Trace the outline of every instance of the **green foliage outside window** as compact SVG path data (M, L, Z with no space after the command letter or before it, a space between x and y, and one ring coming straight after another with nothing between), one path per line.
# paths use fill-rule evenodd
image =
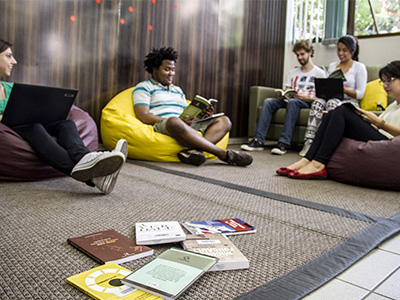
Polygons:
M359 36L364 36L380 34L400 33L400 0L357 0L355 10L355 18L354 35ZM375 17L376 25L375 27L373 15ZM372 6L372 10L370 6L370 2Z

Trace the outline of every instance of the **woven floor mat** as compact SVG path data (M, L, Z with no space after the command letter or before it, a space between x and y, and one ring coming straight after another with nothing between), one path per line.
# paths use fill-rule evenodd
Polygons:
M238 217L257 227L257 233L230 237L250 262L250 269L207 273L178 299L192 300L217 299L233 299L286 275L315 260L336 247L340 247L346 240L374 226L374 219L369 220L367 215L342 215L289 202L281 201L229 187L169 173L133 163L128 163L123 167L113 194L102 196L98 191L70 178L28 183L0 183L2 193L0 197L1 211L0 262L0 299L91 299L65 282L66 278L99 265L96 262L65 242L69 238L112 228L134 239L134 223L141 221L165 221L170 220L183 221ZM198 168L176 164L158 164L163 167L178 168L183 171L235 183L239 185L258 187L258 177L263 175L252 176L251 169L222 166L217 161ZM129 269L134 271L173 245L152 246L156 255L122 264ZM218 172L229 174L218 177ZM292 186L285 191L299 188ZM321 195L325 191L314 192Z
M159 167L212 179L218 180L254 189L287 196L360 213L363 214L376 217L388 218L400 212L400 202L398 199L398 192L375 189L348 185L330 180L295 180L282 176L276 175L275 170L283 166L287 166L295 162L300 159L297 152L289 152L284 155L271 155L268 149L263 151L250 152L254 159L252 164L246 168L230 166L219 160L209 161L199 167L179 163L143 162L143 163ZM231 149L239 150L239 146L232 146Z

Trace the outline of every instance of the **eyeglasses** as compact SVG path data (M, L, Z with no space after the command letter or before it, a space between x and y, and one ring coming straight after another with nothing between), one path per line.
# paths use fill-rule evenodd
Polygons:
M379 80L379 82L383 87L383 83L384 84L390 85L393 81L397 79L398 78L392 77L389 78L385 80Z

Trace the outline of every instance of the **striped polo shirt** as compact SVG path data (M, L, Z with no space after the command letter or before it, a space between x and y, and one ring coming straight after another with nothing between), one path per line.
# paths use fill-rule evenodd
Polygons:
M183 92L180 88L172 84L169 85L169 88L166 87L151 78L151 79L141 82L134 88L133 93L133 105L145 105L149 107L149 112L157 116L167 119L174 116L179 117L187 105L185 94Z

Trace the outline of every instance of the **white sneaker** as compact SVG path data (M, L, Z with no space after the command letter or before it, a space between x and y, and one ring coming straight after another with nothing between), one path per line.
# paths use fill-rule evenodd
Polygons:
M289 145L285 145L284 143L278 142L278 143L277 147L273 148L271 151L272 154L281 155L283 155L287 153L287 149L285 149L289 147Z
M313 141L314 140L308 139L304 142L304 144L302 149L299 153L299 155L303 157L306 155L310 148Z
M124 154L118 151L117 152L91 152L83 156L79 162L75 165L71 173L71 177L79 181L85 182L94 178L109 175L113 173L119 169L123 164L126 158Z
M111 174L106 176L98 177L93 178L93 182L97 188L103 192L104 194L108 194L111 193L114 188L120 171L122 167L122 164L121 166L118 170ZM126 160L128 153L128 144L126 140L122 139L120 139L117 143L115 149L111 152L120 152L125 155L125 160Z
M119 152L123 153L125 157L125 161L126 161L128 154L128 144L126 140L124 139L120 139L117 143L113 151L111 152Z

